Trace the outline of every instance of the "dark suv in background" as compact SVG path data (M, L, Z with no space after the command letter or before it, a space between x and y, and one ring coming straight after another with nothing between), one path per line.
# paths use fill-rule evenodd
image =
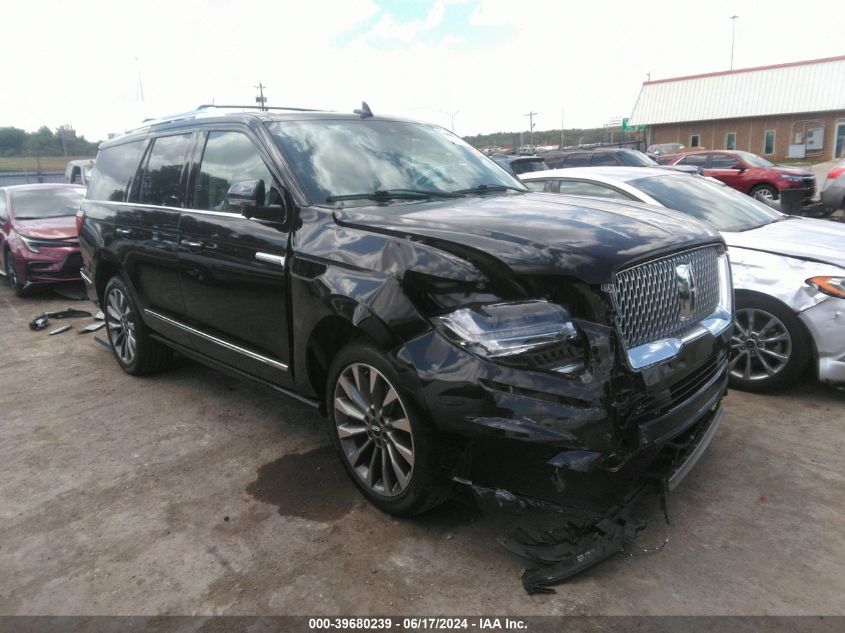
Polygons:
M731 329L732 287L724 244L716 232L680 214L641 206L536 194L450 132L433 125L374 115L366 107L354 114L296 111L219 114L204 110L132 131L101 145L80 217L84 276L91 298L103 307L114 359L130 375L165 369L174 351L312 404L328 416L337 450L351 478L372 502L386 511L405 515L419 512L443 500L448 484L508 489L517 494L569 502L599 480L610 494L618 494L647 467L659 464L671 487L691 467L719 424L727 377L727 350Z
M660 165L648 156L637 150L627 148L599 147L597 148L586 148L557 152L553 152L543 156L546 164L551 169L593 166L659 167ZM665 165L665 167L688 173L696 173L700 175L701 171L697 167Z

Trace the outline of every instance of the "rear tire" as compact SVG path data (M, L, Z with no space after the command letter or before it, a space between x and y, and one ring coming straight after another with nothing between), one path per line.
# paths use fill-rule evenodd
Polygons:
M114 276L107 283L104 294L103 311L110 344L114 357L123 370L132 375L145 375L171 367L173 351L150 336L150 331L141 318L140 313L125 282L118 276Z
M811 338L798 317L776 299L762 295L748 295L738 294L736 300L736 313L734 330L731 343L730 384L737 389L756 392L767 392L783 388L792 384L804 373L811 357Z
M354 342L344 347L334 359L329 370L326 391L326 401L332 436L342 462L352 480L370 502L383 511L400 516L412 516L428 510L445 500L442 487L436 480L430 430L412 406L409 398L399 390L400 378L382 352L367 344Z

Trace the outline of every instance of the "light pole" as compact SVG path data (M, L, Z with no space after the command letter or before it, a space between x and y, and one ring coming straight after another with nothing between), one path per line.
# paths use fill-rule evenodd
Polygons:
M735 33L735 27L736 21L739 16L737 15L732 15L730 18L732 25L732 33L731 50L731 54L730 69L733 70L734 60L734 55Z

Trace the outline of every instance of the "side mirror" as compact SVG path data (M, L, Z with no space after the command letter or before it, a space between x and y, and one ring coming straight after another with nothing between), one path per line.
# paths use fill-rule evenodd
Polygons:
M737 168L739 173L742 173L748 169L743 165L738 165Z
M255 207L263 205L266 191L263 180L248 180L234 182L229 188L227 192L227 202L231 207L240 208L242 212L249 207Z
M263 179L234 182L227 191L227 202L231 207L239 208L241 213L245 218L263 220L276 223L285 223L287 219L287 211L285 203L264 205L266 191Z

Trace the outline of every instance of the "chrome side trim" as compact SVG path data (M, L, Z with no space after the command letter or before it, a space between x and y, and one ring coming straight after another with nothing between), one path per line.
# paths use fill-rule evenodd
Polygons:
M163 322L200 337L231 351L237 352L250 358L284 371L288 371L288 365L241 347L192 327L173 319L155 312L149 309L144 309L144 313Z
M681 466L670 476L667 482L667 487L669 491L674 490L680 483L695 465L711 442L724 416L724 409L720 406L710 423L710 425L697 445Z
M243 218L240 214L233 212L225 212L193 209L189 208L182 208L160 205L154 205L138 203L131 203L115 201L85 200L88 202L99 204L138 208L147 208L159 210L162 209L167 210L205 215L234 218Z
M284 266L286 260L286 256L273 255L275 254L260 252L256 252L255 257L256 260L280 266Z
M90 285L94 284L93 280L84 272L84 268L80 268L80 275L85 282Z

